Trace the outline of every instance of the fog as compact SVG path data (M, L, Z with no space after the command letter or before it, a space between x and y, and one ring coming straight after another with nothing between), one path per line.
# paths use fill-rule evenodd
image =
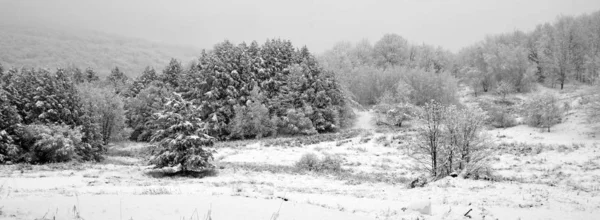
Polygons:
M209 48L214 44L226 39L236 42L256 40L262 42L268 38L283 38L291 40L297 46L307 45L313 52L322 52L338 41L357 41L367 37L372 43L386 33L397 33L408 39L412 43L424 43L441 46L454 51L482 39L485 35L520 30L528 31L534 28L537 23L552 22L558 15L575 15L600 9L600 0L581 0L559 1L535 0L523 1L513 0L493 1L471 0L463 1L449 0L389 1L385 0L371 1L340 0L324 1L305 0L301 1L263 0L249 1L131 0L0 0L0 22L18 25L40 25L64 29L85 29L173 44L192 45L201 48Z

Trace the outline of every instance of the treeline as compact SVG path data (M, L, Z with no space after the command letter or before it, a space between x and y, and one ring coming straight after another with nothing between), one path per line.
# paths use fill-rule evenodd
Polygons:
M460 66L459 74L470 82L476 93L491 91L498 89L514 92L527 92L533 83L537 82L546 84L552 87L560 85L561 90L568 81L587 83L592 83L597 80L600 69L600 12L575 17L569 16L561 16L553 23L540 24L532 31L528 33L520 31L488 37L481 42L461 50L457 57L457 62Z
M461 82L470 85L476 95L483 92L493 92L503 95L515 92L529 92L537 82L553 87L559 86L562 90L566 82L595 83L600 75L600 11L575 17L569 16L559 17L555 22L538 25L533 31L528 32L516 31L512 33L489 36L482 41L462 49L459 53L455 54L441 48L427 45L413 45L397 34L387 34L373 44L364 39L356 44L344 42L339 43L319 57L326 69L335 71L340 82L344 88L355 100L364 105L376 105L382 97L390 93L397 96L398 83L406 83L405 74L415 70L430 73L448 73Z
M212 50L203 52L195 63L188 68L183 67L179 61L172 59L161 73L148 66L136 79L131 79L116 66L106 78L101 79L93 69L82 70L73 67L52 72L42 69L0 69L1 88L0 93L0 162L10 161L15 162L24 161L33 163L56 162L77 158L85 160L100 159L105 145L110 142L126 139L159 143L160 149L152 160L155 165L166 166L177 160L184 165L189 162L190 166L204 166L211 154L201 147L218 140L265 137L278 134L282 135L313 134L319 132L333 132L348 124L352 111L346 105L346 99L332 72L325 71L306 47L297 50L288 40L269 40L261 46L257 43L235 45L227 41L216 45Z
M333 48L325 52L320 58L325 68L332 70L337 73L337 77L348 93L352 95L355 100L361 104L366 105L373 105L378 103L380 98L387 93L396 95L400 83L405 83L408 81L416 81L404 78L415 70L422 72L449 74L448 73L455 72L454 55L449 51L445 50L440 47L435 47L428 45L410 45L407 40L400 36L395 34L386 34L373 45L365 39L355 44L344 42L336 44Z

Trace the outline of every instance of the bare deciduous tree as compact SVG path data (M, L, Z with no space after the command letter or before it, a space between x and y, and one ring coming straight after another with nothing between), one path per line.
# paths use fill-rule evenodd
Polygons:
M446 109L446 118L445 122L446 134L448 148L451 149L448 155L447 172L451 172L457 169L462 171L462 175L475 171L480 168L482 163L488 154L487 150L489 145L486 142L481 133L486 117L485 113L480 109L473 109L469 108L459 109L455 106L452 106Z
M418 115L423 125L418 129L419 141L416 145L414 151L414 158L419 162L424 165L433 177L437 178L440 173L440 161L444 161L440 159L441 149L443 142L443 127L445 107L435 101L431 101L423 106L423 111Z
M446 107L433 101L426 104L419 116L422 125L419 129L419 143L415 146L413 158L422 164L430 173L433 178L440 178L446 176L453 172L461 170L461 175L465 177L480 170L485 165L486 159L489 154L488 150L490 145L482 134L482 130L486 117L482 110L478 109L465 108L461 109L453 105Z

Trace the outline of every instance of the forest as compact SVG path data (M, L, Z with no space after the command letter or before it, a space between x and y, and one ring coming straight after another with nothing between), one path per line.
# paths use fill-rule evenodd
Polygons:
M269 40L262 45L256 43L235 45L227 41L216 45L213 49L202 53L196 63L187 70L180 62L173 58L160 74L151 67L146 68L137 78L131 79L116 66L107 77L101 79L93 69L65 68L53 72L43 69L1 69L2 127L0 157L2 161L37 163L60 162L74 159L89 160L100 160L107 143L120 140L151 141L162 147L163 153L157 153L156 165L178 164L205 167L211 152L204 152L204 146L211 146L215 140L224 140L266 137L276 135L309 135L321 132L334 132L348 125L351 112L346 103L346 99L332 73L324 70L307 48L296 49L288 40Z
M271 39L261 44L256 42L235 44L225 41L199 53L197 58L188 66L173 58L161 69L154 69L154 60L135 61L150 64L138 74L136 67L108 60L84 67L65 65L55 70L16 65L11 61L24 55L19 51L0 55L5 66L0 66L0 162L7 163L27 162L36 164L74 160L102 160L107 144L127 140L152 143L154 147L151 163L160 168L180 165L186 170L210 168L216 142L269 137L309 136L321 133L335 133L352 126L355 116L353 108L372 107L379 115L378 123L401 127L405 121L418 120L427 125L420 133L427 144L421 149L432 176L446 175L472 161L485 139L476 134L483 126L506 127L515 125L515 120L508 108L473 108L460 103L459 90L465 86L475 95L490 93L505 97L509 94L531 92L537 84L563 90L567 83L595 84L600 70L600 11L589 15L559 17L555 22L539 25L532 31L526 33L521 31L491 36L456 53L426 44L414 45L398 34L387 34L373 44L366 40L355 43L341 42L319 55L312 54L307 47L296 47L288 40ZM562 107L558 107L557 97L548 94L537 96L525 105L527 124L547 129L560 122ZM107 62L114 64L109 74L104 76L97 71ZM4 38L25 42L30 37L13 36ZM31 50L25 54L44 55ZM74 59L73 64L87 65Z

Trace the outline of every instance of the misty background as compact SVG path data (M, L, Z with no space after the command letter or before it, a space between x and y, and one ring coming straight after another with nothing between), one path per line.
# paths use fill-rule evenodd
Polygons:
M208 48L216 43L227 39L237 43L244 41L249 42L253 40L263 42L268 38L278 38L289 39L298 46L305 45L314 52L320 53L340 41L348 41L355 42L366 37L373 43L386 33L395 33L404 37L410 42L416 44L424 43L443 47L455 52L464 47L480 40L487 35L510 32L514 30L530 31L538 24L554 21L557 15L574 15L591 12L600 8L600 1L592 0L552 1L540 0L522 1L512 0L504 1L458 0L392 1L383 0L371 1L342 0L322 1L286 1L268 0L246 1L202 1L180 0L174 1L152 0L42 0L0 0L0 23L21 26L44 26L61 30L79 30L83 29L149 40L154 42Z

